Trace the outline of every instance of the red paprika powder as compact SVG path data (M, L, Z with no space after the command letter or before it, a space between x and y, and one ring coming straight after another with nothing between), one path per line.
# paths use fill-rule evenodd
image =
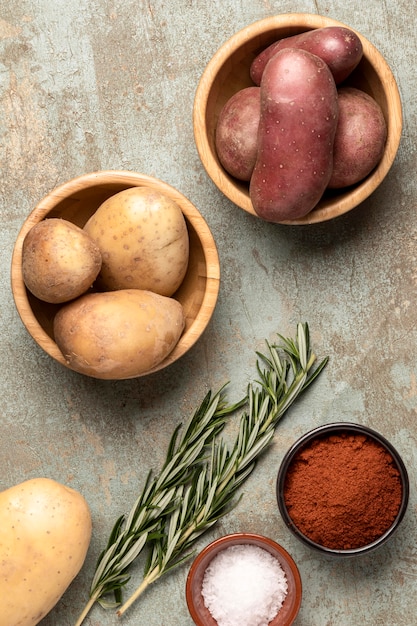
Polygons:
M399 511L402 498L402 486L400 473L394 460L385 447L364 434L341 433L339 434L317 437L298 452L289 465L284 486L284 501L289 514L296 527L311 540L328 548L337 550L361 548L379 538L393 523Z

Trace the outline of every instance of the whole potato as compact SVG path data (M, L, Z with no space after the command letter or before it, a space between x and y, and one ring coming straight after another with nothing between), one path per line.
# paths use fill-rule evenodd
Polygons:
M311 30L306 32L284 38L275 42L262 51L253 61L250 70L251 77L256 85L260 85L263 72L267 63L278 50L290 47L300 48L316 55L326 62L333 75L336 84L340 84L355 68L359 63L363 54L362 42L356 33L345 27L331 26Z
M365 178L376 166L382 158L387 137L387 125L381 107L370 95L363 91L352 87L340 87L338 91L339 117L334 141L333 170L328 186L332 188L343 188L357 183Z
M56 315L54 321L54 332L55 340L70 367L80 373L102 379L132 378L144 374L160 363L173 349L181 336L185 323L183 310L181 304L173 298L164 296L146 290L129 289L87 294L63 306Z
M226 103L220 113L216 128L215 141L217 154L221 163L228 173L240 180L249 181L256 161L257 153L257 137L260 115L260 87L247 87L236 92Z
M85 231L69 221L58 218L48 218L34 225L27 234L22 244L22 267L23 279L27 288L38 298L49 303L61 303L74 299L88 290L96 278L101 268L101 256L98 246Z
M1 601L0 626L36 626L57 603L80 570L85 560L91 537L92 527L89 507L80 493L49 478L34 478L0 492L0 595Z
M250 182L249 191L253 207L258 216L268 221L277 222L294 219L304 216L314 208L323 194L331 177L333 162L333 145L338 116L337 89L332 75L326 63L314 54L295 48L286 48L275 54L267 64L261 82L261 113L258 136L258 156Z
M134 187L122 191L108 198L89 219L84 229L96 242L101 252L103 261L97 284L101 290L136 289L150 290L162 295L169 296L173 295L180 285L184 277L188 266L189 252L189 240L186 222L180 207L175 201L163 193L147 187Z

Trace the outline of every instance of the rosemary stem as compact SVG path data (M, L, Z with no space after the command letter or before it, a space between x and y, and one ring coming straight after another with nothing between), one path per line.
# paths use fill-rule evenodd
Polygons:
M90 597L82 612L78 618L74 626L81 626L81 625L84 621L92 608L96 602L100 594L99 590L96 594Z
M116 613L118 617L121 617L140 596L147 588L151 584L155 581L160 577L162 573L158 564L145 576L140 585L136 590L124 604L118 609Z
M195 531L198 527L200 523L204 520L204 516L202 511L200 514L194 522L183 532L180 540L178 543L179 546L185 545L188 539Z
M223 479L221 484L219 486L219 490L218 488L219 493L223 492L234 477L236 472L237 464L234 464L236 465L232 468L231 468L227 476Z

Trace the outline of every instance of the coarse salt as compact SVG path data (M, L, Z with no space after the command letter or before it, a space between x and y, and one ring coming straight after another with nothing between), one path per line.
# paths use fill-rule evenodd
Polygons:
M288 589L286 576L278 560L266 550L255 545L249 544L239 544L227 548L220 552L212 559L205 572L202 585L202 595L206 606L219 626L266 626L275 618L283 603Z

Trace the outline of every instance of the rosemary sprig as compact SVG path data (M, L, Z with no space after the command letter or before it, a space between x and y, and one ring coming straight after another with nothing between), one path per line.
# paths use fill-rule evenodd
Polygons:
M117 612L119 616L123 615L149 585L190 556L189 550L198 538L211 527L237 503L233 498L237 490L252 472L259 457L271 442L278 422L290 406L321 372L327 363L327 357L313 370L316 357L311 351L308 324L298 324L296 340L286 339L280 335L281 345L267 343L268 356L258 352L257 368L259 380L249 384L247 393L248 409L241 417L238 435L230 451L223 439L213 439L211 459L194 473L190 482L179 486L176 493L177 506L167 516L160 520L158 531L151 533L148 538L152 549L146 566L142 583Z
M227 415L237 410L244 403L245 399L232 405L225 403L224 387L213 396L209 391L200 406L191 418L180 439L181 424L176 428L171 438L163 467L158 476L148 475L143 490L127 517L121 516L113 527L105 550L100 554L90 589L90 598L75 625L80 626L94 604L98 602L105 608L111 608L120 604L122 589L129 579L128 571L130 566L143 550L150 533L156 530L165 515L173 514L178 506L177 499L183 486L191 481L196 470L207 454L207 447L219 434L225 425ZM113 591L114 601L107 599Z

